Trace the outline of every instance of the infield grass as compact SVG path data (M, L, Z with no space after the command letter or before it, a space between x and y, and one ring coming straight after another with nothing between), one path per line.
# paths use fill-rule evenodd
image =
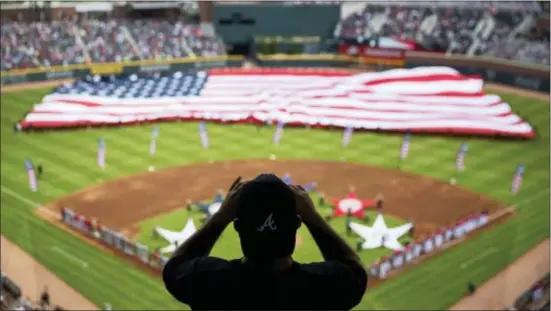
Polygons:
M39 202L46 202L94 183L144 171L150 165L160 168L217 160L256 158L267 159L271 153L280 158L339 160L342 156L346 161L396 168L396 160L402 137L398 135L355 133L350 147L344 150L340 147L342 132L300 129L285 129L279 148L272 145L273 128L257 132L255 128L247 125L207 125L212 149L202 150L195 123L161 123L156 157L150 158L147 154L152 125L121 128L21 134L14 133L12 127L49 89L3 93L1 99L1 233L19 245L70 285L99 306L108 301L116 309L182 309L182 305L172 299L163 287L161 281L92 246L35 216L32 212ZM368 292L357 309L445 309L458 300L465 292L467 282L482 283L549 235L549 103L503 93L502 97L519 113L537 127L539 138L531 141L500 141L478 138L468 139L469 149L466 159L466 171L458 180L459 185L517 206L519 215L500 225L412 269ZM429 136L413 136L409 156L401 169L448 181L453 174L457 149L464 139ZM26 157L44 166L45 174L38 193L31 193L23 163ZM519 162L527 166L520 194L513 198L510 193L512 177ZM106 137L108 169L100 170L96 167L96 149L99 137ZM87 268L55 251L55 246L89 263Z
M154 217L140 222L139 226L140 230L137 240L152 249L166 247L169 243L161 237L154 237L153 231L156 226L166 229L176 231L182 230L189 218L192 218L196 227L200 226L204 212L194 210L189 212L183 208ZM213 249L211 255L226 258L240 258L242 255L238 236L231 225L224 232ZM301 242L298 243L294 253L294 258L300 262L309 262L323 260L320 252L305 226L301 226L298 232ZM359 240L355 234L347 237L344 216L331 219L330 223L340 235L354 247ZM391 251L383 248L373 250L360 252L360 256L365 264L371 264L374 260L391 253ZM406 222L390 215L384 215L385 223L390 227L396 227ZM369 219L364 223L371 226L376 216L375 212L368 211L366 214ZM327 215L331 214L331 207L322 208L318 207L319 211L322 215ZM399 241L403 243L411 240L410 236L404 236ZM315 193L311 195L315 203L317 202Z

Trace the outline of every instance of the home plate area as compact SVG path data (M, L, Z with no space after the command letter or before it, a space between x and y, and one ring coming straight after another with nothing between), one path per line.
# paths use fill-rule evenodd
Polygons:
M205 220L218 211L224 198L224 192L238 175L248 180L263 172L274 172L287 183L302 185L310 194L319 212L346 241L355 248L375 281L372 286L421 261L460 242L483 227L491 226L497 218L509 215L505 206L496 201L468 191L454 185L398 170L339 162L299 160L238 160L234 161L207 163L146 172L137 175L106 182L59 199L47 207L61 214L64 224L82 233L85 238L98 240L132 263L157 275L171 253L203 225ZM238 237L233 228L229 225L213 250L212 256L235 258L241 256ZM297 245L294 256L298 262L321 260L314 241L303 225L297 235ZM91 200L87 199L90 191L102 194ZM137 189L134 185L142 182L148 187Z

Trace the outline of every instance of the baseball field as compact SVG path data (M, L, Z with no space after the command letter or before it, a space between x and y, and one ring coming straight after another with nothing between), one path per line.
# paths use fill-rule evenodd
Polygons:
M259 170L271 169L280 174L290 170L298 183L318 182L321 190L331 197L343 196L352 183L367 200L381 190L385 196L385 215L391 225L412 219L429 227L443 225L473 211L501 209L510 206L516 213L505 221L426 261L420 263L368 291L358 309L446 309L465 295L467 282L483 283L538 243L549 237L549 101L506 92L499 95L538 130L538 138L528 141L432 136L413 136L409 154L400 171L396 170L398 153L403 137L399 135L368 133L355 133L348 148L341 148L342 131L290 128L285 130L279 146L272 145L273 128L258 129L247 125L208 125L211 149L203 150L195 123L161 123L156 155L151 158L148 153L152 125L115 128L56 131L37 133L15 133L12 124L19 119L51 89L43 88L4 92L1 99L1 204L1 233L24 249L72 287L99 306L108 301L116 309L181 309L182 305L169 297L160 280L106 251L88 243L36 215L36 209L42 204L54 209L64 206L94 217L110 226L131 233L137 240L154 247L164 245L150 236L153 226L180 230L189 215L182 208L185 199L209 200L238 173L250 178ZM25 157L43 165L45 170L37 193L30 192L24 164ZM321 258L306 230L300 232L296 259L308 261ZM214 255L231 258L240 255L234 232L226 232ZM466 169L457 179L457 187L447 183L454 175L457 148L465 140L470 147L465 161ZM517 166L522 163L526 170L519 195L511 196L511 182ZM97 142L103 136L107 143L107 167L102 170L96 166ZM381 254L363 251L361 255L366 264ZM335 227L343 233L342 220L334 220ZM421 188L428 192L418 197ZM270 155L276 155L277 160L269 160Z

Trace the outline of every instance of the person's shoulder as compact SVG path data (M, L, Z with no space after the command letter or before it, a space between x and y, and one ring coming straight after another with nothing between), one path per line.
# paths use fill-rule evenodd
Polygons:
M233 260L226 260L221 258L215 257L205 257L200 259L200 261L196 263L196 269L203 272L227 272L231 271L238 270L241 264L241 260L237 259Z
M352 261L331 261L303 264L299 264L299 272L305 280L309 280L309 286L312 292L312 298L315 298L317 303L325 308L333 310L350 310L360 302L367 287L367 274L360 262L351 260Z
M167 263L163 269L164 273L176 272L178 274L184 274L196 272L196 273L205 272L209 272L226 270L231 268L231 262L217 257L200 257L189 259L179 256L177 256L170 259Z
M222 287L225 279L231 275L232 268L230 261L215 257L199 257L190 259L180 256L175 256L168 261L163 269L163 280L168 291L180 301L188 304L192 301L201 301L201 295L209 292L208 288ZM189 289L193 287L194 297L189 296Z
M360 271L365 271L361 265L355 261L326 261L322 262L314 262L310 263L298 264L299 270L305 273L314 275L340 276L344 274L354 274Z
M194 309L220 309L218 308L204 308L198 306L212 306L212 298L215 296L221 299L231 293L232 289L238 279L235 272L234 261L230 261L215 257L201 257L188 259L176 256L170 260L165 266L163 270L163 279L167 290L179 301L189 305Z

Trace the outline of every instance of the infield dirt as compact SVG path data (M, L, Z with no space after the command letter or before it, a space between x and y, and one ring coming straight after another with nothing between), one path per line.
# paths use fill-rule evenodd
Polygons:
M218 189L227 189L237 176L242 176L245 180L250 179L263 172L270 172L281 176L287 172L291 173L293 183L302 184L317 182L319 191L323 192L329 198L342 199L348 192L350 185L355 186L357 195L362 199L373 199L379 192L384 195L383 213L392 215L399 218L413 221L416 225L416 231L431 231L438 227L450 224L475 212L486 211L491 214L506 207L499 202L455 186L432 179L398 170L339 162L300 160L241 160L224 162L206 163L143 173L95 185L52 202L47 207L58 212L65 207L71 208L77 213L96 219L108 227L122 231L135 231L137 222L184 207L187 198L194 201L212 198Z

